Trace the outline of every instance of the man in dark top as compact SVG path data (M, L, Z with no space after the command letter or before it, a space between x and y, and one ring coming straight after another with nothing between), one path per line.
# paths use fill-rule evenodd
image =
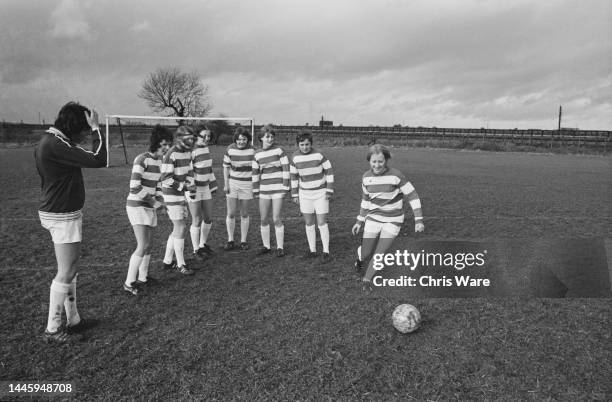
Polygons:
M58 272L51 284L48 322L44 337L47 342L65 343L81 339L80 332L92 324L94 320L84 320L79 316L76 305L76 291L77 263L79 256L82 237L82 209L85 198L85 191L81 167L97 168L106 166L107 151L104 138L100 132L97 113L75 102L68 102L60 111L54 125L45 132L35 150L36 167L41 178L41 195L39 213L42 226L49 231L52 237L58 268ZM89 152L78 145L90 132L92 136L93 149ZM62 312L65 307L67 318L66 327L62 326Z

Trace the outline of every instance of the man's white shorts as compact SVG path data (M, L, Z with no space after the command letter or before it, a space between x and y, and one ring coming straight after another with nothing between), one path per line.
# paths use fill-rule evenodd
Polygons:
M394 238L400 233L401 226L393 223L384 223L378 222L367 218L363 230L365 238L375 237L379 236L383 238Z
M181 204L179 205L167 205L167 212L170 219L174 221L175 220L182 220L187 219L189 215L188 208L186 204Z
M312 213L321 214L329 214L329 200L327 200L325 194L321 197L316 199L306 199L302 197L299 198L300 212L306 214L314 214Z
M55 213L39 211L39 216L42 226L50 232L53 243L60 244L80 242L82 241L82 211L78 209L78 211L66 213Z
M228 198L236 198L240 200L249 200L253 199L253 195L252 182L248 181L232 180L230 178L229 183L229 192L227 195Z
M157 227L157 215L155 209L151 208L140 207L126 206L127 215L131 225L143 225L153 227Z
M188 202L198 202L204 200L210 200L212 199L212 195L209 187L204 187L206 188L198 189L196 192L195 198L190 198L188 192L185 193L185 197Z

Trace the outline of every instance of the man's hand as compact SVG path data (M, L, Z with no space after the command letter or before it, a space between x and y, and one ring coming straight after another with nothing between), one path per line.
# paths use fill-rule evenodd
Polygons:
M361 231L362 225L360 222L358 222L354 224L351 230L351 233L356 236Z
M425 228L424 224L421 222L417 222L415 225L415 231L416 233L420 233L424 232Z
M95 110L91 109L90 113L87 113L87 111L84 112L86 120L92 131L98 130L99 132L98 114Z

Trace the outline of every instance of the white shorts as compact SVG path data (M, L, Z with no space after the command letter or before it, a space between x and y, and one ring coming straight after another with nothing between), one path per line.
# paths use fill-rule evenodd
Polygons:
M170 219L174 221L175 220L183 220L188 218L189 214L188 208L186 204L182 204L180 205L167 205L167 212Z
M329 214L329 200L327 200L325 195L317 199L306 199L301 197L299 198L300 212L304 214L314 214L312 213L321 214Z
M285 196L287 192L285 191L284 191L280 193L264 194L260 193L259 196L260 199L268 200L283 199Z
M253 199L253 195L252 182L250 181L245 181L233 180L229 179L229 192L227 195L228 198L236 198L240 200L249 200Z
M143 225L153 227L157 227L157 215L155 209L151 208L140 207L126 206L127 215L131 225Z
M402 227L392 223L382 223L368 219L367 219L364 226L363 231L366 238L381 236L383 238L395 238L399 233Z
M204 200L208 200L212 199L212 195L209 187L206 187L202 189L198 189L195 194L196 194L195 198L190 198L188 194L190 194L187 192L185 193L185 197L188 202L198 202Z
M53 243L60 244L82 242L82 211L78 209L78 211L66 213L55 213L39 211L39 216L42 227L48 230L51 235Z

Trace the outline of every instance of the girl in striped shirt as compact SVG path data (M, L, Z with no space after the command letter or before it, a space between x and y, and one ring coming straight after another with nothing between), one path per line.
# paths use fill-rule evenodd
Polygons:
M241 250L248 250L247 236L250 222L249 212L251 201L253 198L252 167L255 151L251 145L252 136L244 127L238 127L234 133L233 139L234 143L228 146L223 159L224 188L227 198L227 211L226 224L228 236L228 241L224 248L228 251L236 248L234 240L235 218L238 207L238 203L240 203L240 215L241 219L240 224L241 235L240 246Z
M212 224L212 195L217 189L217 184L215 176L212 169L212 160L208 145L211 139L211 127L205 124L198 132L195 145L191 153L191 158L195 182L196 190L194 198L186 197L188 205L192 218L192 222L190 228L190 235L194 252L197 256L201 257L205 254L212 255L213 251L207 243L208 238Z
M130 257L127 276L123 286L125 291L137 295L141 285L147 283L150 258L149 246L151 242L152 228L157 227L157 218L156 209L163 207L163 200L159 181L161 174L161 164L163 155L167 152L172 143L173 137L169 129L157 124L151 131L149 151L139 155L134 159L130 182L130 190L127 200L126 209L129 220L133 228L137 243L136 249Z
M424 226L420 200L416 191L412 185L399 170L388 167L388 161L391 157L390 151L384 145L376 144L369 148L367 159L371 168L365 172L362 178L362 198L360 211L356 222L352 228L352 234L357 235L363 228L363 237L362 244L358 251L358 258L354 265L355 270L359 272L363 269L363 261L370 259L375 254L385 254L399 233L404 220L403 198L406 197L412 209L415 219L415 232L424 232ZM372 258L369 262L365 275L362 279L364 283L364 289L371 289L371 281L375 272Z
M189 126L180 126L177 130L175 136L175 143L164 156L161 168L161 187L168 214L173 224L173 230L168 239L163 263L164 268L168 269L173 268L173 255L177 256L175 268L183 275L193 275L194 271L187 267L184 257L184 243L186 224L186 219L188 215L187 203L185 198L185 194L193 199L196 197L196 191L191 160L191 153L195 140L195 131Z
M291 192L294 202L300 206L300 210L304 217L306 234L310 252L305 257L310 258L316 257L316 237L315 220L319 229L323 250L322 258L324 262L330 261L329 246L330 237L327 222L327 215L329 211L329 201L333 193L334 178L331 164L328 159L317 150L313 149L313 140L311 132L303 131L296 138L296 142L299 148L292 156L290 165L291 187Z
M290 185L289 160L282 148L275 145L275 132L269 124L261 129L260 139L262 143L262 149L256 151L252 165L252 177L254 197L259 198L259 205L261 220L261 234L263 246L258 255L270 253L270 233L268 216L271 208L275 230L277 249L276 254L278 258L286 255L283 248L284 240L284 227L281 218L281 211L285 194L289 191Z

